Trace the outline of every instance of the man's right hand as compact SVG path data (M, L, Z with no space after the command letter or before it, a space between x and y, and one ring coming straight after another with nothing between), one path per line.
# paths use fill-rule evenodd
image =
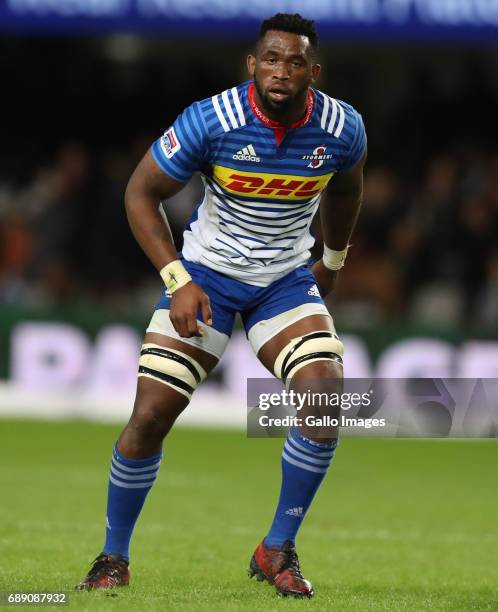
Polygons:
M197 284L190 282L173 292L170 308L170 318L175 329L181 337L191 337L195 336L200 337L203 333L202 327L198 326L197 316L200 307L202 314L202 318L205 324L211 326L212 324L212 314L209 297Z

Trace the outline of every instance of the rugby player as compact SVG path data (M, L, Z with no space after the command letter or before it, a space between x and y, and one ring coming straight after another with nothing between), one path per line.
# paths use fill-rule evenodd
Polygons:
M241 315L250 344L265 367L288 384L306 380L341 380L343 348L322 298L332 290L337 272L343 265L361 203L363 168L366 156L366 137L361 116L349 105L313 88L321 69L316 59L318 41L314 23L298 15L278 14L262 22L255 50L246 60L251 80L189 106L152 146L133 173L126 191L126 211L134 236L167 285L149 324L140 354L137 393L133 413L113 449L108 494L106 542L102 551L78 589L107 588L129 584L129 543L136 520L160 468L163 440L179 415L185 409L196 387L214 368L227 346L237 311ZM321 436L293 427L282 452L282 485L274 520L250 561L249 574L276 586L278 594L311 598L314 588L301 572L295 546L296 534L334 456L338 435ZM183 252L178 256L169 230L158 210L159 202L175 195L196 172L201 172L206 194L185 228ZM323 257L310 268L308 262L314 240L308 229L318 206L324 243Z

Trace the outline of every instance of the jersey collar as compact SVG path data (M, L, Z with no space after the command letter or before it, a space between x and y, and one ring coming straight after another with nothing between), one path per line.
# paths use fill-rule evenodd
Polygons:
M251 109L254 115L263 123L269 127L274 128L286 128L282 124L269 118L257 105L254 94L254 82L250 82L248 89L248 97ZM291 129L302 127L308 123L312 115L314 107L314 95L313 90L309 87L307 98L307 111L303 118L293 123L290 127Z

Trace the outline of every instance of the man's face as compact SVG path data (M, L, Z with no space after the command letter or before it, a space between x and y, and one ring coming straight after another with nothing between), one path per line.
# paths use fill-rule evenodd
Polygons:
M309 86L317 80L320 70L320 65L313 63L312 51L309 40L306 36L286 32L270 30L258 44L255 56L249 55L247 61L249 73L254 79L256 89L265 108L276 114L287 112L295 104L302 104L306 99L306 93Z

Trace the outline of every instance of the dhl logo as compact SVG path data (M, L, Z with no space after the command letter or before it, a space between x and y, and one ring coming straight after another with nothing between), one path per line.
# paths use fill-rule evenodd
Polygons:
M333 174L333 173L312 177L306 177L294 175L285 175L255 172L244 172L221 166L214 166L213 176L217 183L225 190L235 195L252 196L260 198L291 200L302 200L309 199L323 191Z

